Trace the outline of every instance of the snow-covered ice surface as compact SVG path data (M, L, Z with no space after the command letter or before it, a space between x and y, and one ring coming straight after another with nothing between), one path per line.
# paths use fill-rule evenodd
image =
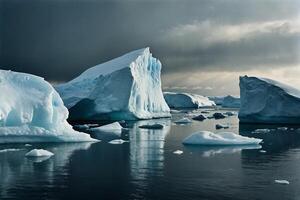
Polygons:
M170 117L170 110L164 99L161 87L161 64L159 60L153 57L148 48L144 48L126 54L122 56L91 68L85 71L78 77L64 84L58 85L56 88L70 112L70 118L74 120L99 120L103 119L114 120L120 120L124 119L129 120L165 117Z
M187 137L183 140L183 144L190 145L252 145L250 144L256 145L258 144L263 140L259 139L242 136L231 132L223 132L215 133L208 131L201 131L194 133Z
M240 122L245 123L274 123L300 124L300 112L296 112L300 109L300 91L297 89L279 82L269 79L265 78L242 76L244 77L240 77L240 85L241 105L239 113L239 118Z
M0 95L0 143L15 143L38 142L68 142L91 141L95 141L87 134L81 133L73 130L71 125L67 123L68 111L59 95L50 84L40 77L28 74L2 70L0 70L0 90L2 95Z
M223 106L221 107L230 108L239 108L241 104L240 99L241 98L237 97L234 96L229 95L225 97L224 98L221 105Z
M31 157L45 157L43 156L48 157L55 155L51 152L43 149L34 149L25 154L26 156Z
M164 97L167 103L170 108L197 108L208 107L212 107L216 105L213 101L209 100L208 97L205 97L197 94L181 93L168 92L164 92Z

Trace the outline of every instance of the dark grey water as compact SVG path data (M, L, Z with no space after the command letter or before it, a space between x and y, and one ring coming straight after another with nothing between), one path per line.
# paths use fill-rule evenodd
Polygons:
M174 199L182 200L199 199L300 199L300 131L298 134L295 126L285 131L276 129L276 126L271 126L274 130L269 133L256 134L250 133L257 128L266 128L256 125L243 125L239 126L237 116L233 116L220 120L208 119L203 122L193 121L193 123L181 126L172 122L181 117L185 114L174 114L173 120L167 119L135 122L131 124L128 136L122 135L131 141L120 145L113 145L103 141L98 143L56 144L34 144L31 148L23 145L1 145L0 149L13 148L21 148L25 150L0 153L0 199L40 200L45 199ZM184 138L195 131L202 130L210 130L216 132L215 123L225 123L230 125L229 131L239 132L243 135L253 136L265 139L262 147L267 153L260 152L261 149L241 149L244 147L216 147L212 148L182 146L181 142ZM41 159L29 159L24 156L26 152L33 148L43 148L54 152L55 156L45 160ZM157 121L165 125L164 130L150 130L137 128L140 125L153 122ZM284 179L290 181L289 185L274 184L274 179ZM172 154L176 150L181 150L185 153L180 155Z

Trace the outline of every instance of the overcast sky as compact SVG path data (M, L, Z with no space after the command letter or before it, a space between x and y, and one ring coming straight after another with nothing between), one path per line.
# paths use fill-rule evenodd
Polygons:
M147 0L25 0L0 0L0 65L2 69L8 69L41 75L51 82L60 82L70 80L88 68L133 50L149 46L154 56L160 59L163 65L162 78L164 90L179 91L188 91L205 95L239 94L238 77L245 74L269 77L282 81L300 88L300 0L196 0Z

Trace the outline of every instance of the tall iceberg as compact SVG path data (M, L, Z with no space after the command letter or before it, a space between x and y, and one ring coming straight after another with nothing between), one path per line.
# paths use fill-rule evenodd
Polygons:
M170 117L170 110L164 99L161 88L161 80L160 76L161 70L161 64L159 60L153 57L148 48L138 50L134 51L117 58L90 68L74 79L66 83L57 86L56 88L70 112L70 120L99 120L103 119L110 120L127 120L144 119L166 117Z
M17 143L40 142L68 142L91 141L95 141L87 134L78 132L72 129L72 126L68 124L67 120L68 116L68 111L64 105L59 95L50 84L40 77L28 74L9 71L4 70L0 70L0 89L1 93L0 98L0 143Z
M209 100L209 98L197 94L181 93L168 92L164 92L164 97L167 103L170 108L195 108L212 107L216 105L213 101Z
M281 123L300 124L300 90L273 80L265 78L242 76L244 77L240 77L240 87L241 105L239 113L239 118L240 122L245 123Z

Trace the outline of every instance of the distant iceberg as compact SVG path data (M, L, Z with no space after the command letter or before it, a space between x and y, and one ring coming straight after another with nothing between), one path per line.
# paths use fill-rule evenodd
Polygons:
M70 113L70 119L75 120L99 120L103 119L110 120L125 120L146 119L164 117L170 117L170 110L164 99L161 87L161 64L159 60L153 57L148 48L138 50L134 51L112 60L88 69L76 78L64 84L58 85L56 88L61 96Z
M300 124L300 90L273 80L265 78L242 76L244 77L240 77L240 84L241 106L239 113L239 119L241 123L281 123Z
M167 103L170 108L195 108L212 107L216 105L213 101L209 100L208 98L197 94L181 93L168 92L164 92L164 97Z
M40 77L28 74L2 70L0 70L0 89L1 93L0 98L0 143L20 143L43 142L68 142L95 141L87 134L78 132L72 129L72 126L68 124L67 120L68 116L68 111L57 92L53 88L50 84Z
M231 108L239 108L241 103L240 104L240 99L241 98L237 97L234 96L229 95L225 97L224 98L222 102L222 107Z
M259 144L262 140L261 139L251 138L243 136L230 132L223 132L215 133L208 131L200 131L195 133L194 133L183 140L183 144L190 145L205 145L203 146L209 145L213 145L211 146L218 145L255 145Z
M217 105L219 105L226 108L239 108L240 106L240 99L241 98L230 95L226 95L228 96L211 96L207 98L210 98L208 99L212 101Z

